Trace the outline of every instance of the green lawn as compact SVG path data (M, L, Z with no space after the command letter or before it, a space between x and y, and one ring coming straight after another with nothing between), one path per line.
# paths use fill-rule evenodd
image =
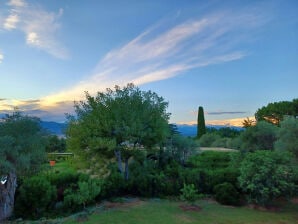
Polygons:
M203 200L197 203L202 209L201 211L183 211L178 207L183 203L179 202L173 202L165 200L155 201L148 201L141 201L131 206L117 206L117 207L94 212L92 215L88 216L88 220L80 223L93 224L103 223L116 224L134 224L138 223L145 224L189 224L193 223L206 224L214 223L219 224L229 224L233 223L250 224L259 224L263 223L274 224L298 224L298 205L290 204L282 208L281 211L276 212L260 211L244 207L239 208L219 205L217 203ZM63 223L77 223L76 218L72 217L68 217Z

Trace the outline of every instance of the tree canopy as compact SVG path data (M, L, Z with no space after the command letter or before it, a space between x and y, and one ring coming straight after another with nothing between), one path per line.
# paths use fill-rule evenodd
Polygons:
M153 92L149 91L142 91L137 87L132 84L129 84L122 88L116 85L114 90L108 89L104 92L98 92L94 98L86 91L86 101L82 101L75 103L75 108L76 116L69 116L69 126L67 132L68 139L67 142L68 148L83 156L88 159L93 157L97 154L101 155L110 156L114 153L118 161L119 169L122 173L121 162L123 156L126 162L132 154L132 151L141 147L151 148L166 140L169 132L169 127L168 123L169 115L166 111L168 104L164 99Z
M12 214L14 203L14 197L17 184L17 177L26 175L38 171L40 165L44 162L45 156L45 152L42 133L39 120L31 117L23 116L18 112L14 112L12 115L8 115L0 124L0 178L6 179L6 182L0 183L0 220L7 218Z
M270 103L268 105L261 108L256 111L255 116L256 120L259 121L265 120L273 124L279 125L280 121L282 120L285 115L296 117L298 117L298 98L296 99L291 100L293 101L282 101L278 102Z

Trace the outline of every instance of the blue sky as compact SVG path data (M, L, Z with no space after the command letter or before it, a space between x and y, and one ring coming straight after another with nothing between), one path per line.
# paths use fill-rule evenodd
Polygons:
M198 105L205 108L205 118L209 124L224 124L231 125L240 124L244 118L253 116L257 109L269 103L284 100L291 100L298 97L298 0L250 1L144 1L130 0L126 1L114 0L109 1L91 0L0 0L0 114L7 113L16 107L30 115L38 116L45 120L65 122L65 113L73 112L73 100L84 100L84 91L94 94L114 85L123 86L132 81L142 89L155 91L169 102L169 112L172 113L171 122L188 124L195 123Z

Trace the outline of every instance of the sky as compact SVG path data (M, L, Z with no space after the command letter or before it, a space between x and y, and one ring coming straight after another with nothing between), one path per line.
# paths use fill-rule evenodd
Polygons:
M235 125L241 126L241 122L248 117L252 118L257 109L271 102L290 101L298 97L298 1L294 0L245 0L241 1L197 0L182 1L178 0L129 0L125 1L115 0L106 1L100 0L0 0L0 114L10 113L15 107L31 116L37 116L46 121L66 122L66 113L74 113L73 107L74 101L85 100L85 90L93 95L108 88L112 88L116 85L124 86L128 83L133 83L145 91L152 90L169 102L168 110L171 114L170 122L180 124L196 124L198 106L204 106L206 124Z

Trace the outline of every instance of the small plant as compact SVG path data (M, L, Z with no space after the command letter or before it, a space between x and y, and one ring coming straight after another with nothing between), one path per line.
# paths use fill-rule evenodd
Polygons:
M180 190L182 194L181 195L181 199L186 201L192 205L193 205L195 201L199 198L198 190L196 189L194 184L185 184L184 182L184 185L182 189Z

